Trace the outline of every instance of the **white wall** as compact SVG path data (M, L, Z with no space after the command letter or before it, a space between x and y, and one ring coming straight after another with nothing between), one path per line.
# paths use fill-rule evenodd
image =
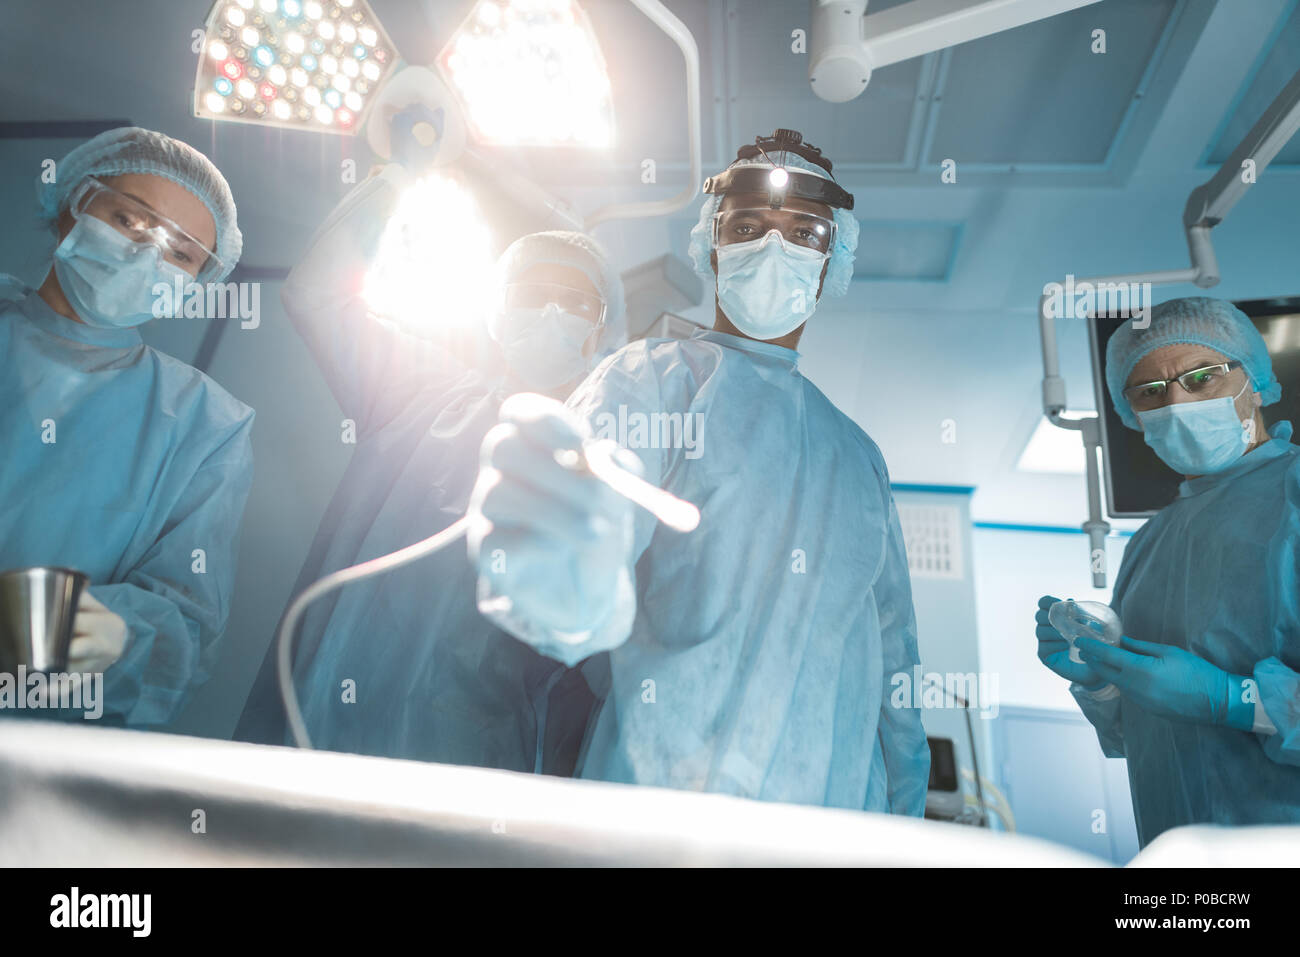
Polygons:
M980 658L985 668L997 674L1003 704L1072 711L1078 710L1064 680L1050 672L1037 658L1034 614L1041 595L1109 602L1112 588L1092 588L1087 537L1082 532L1009 530L978 527L974 529L975 586ZM1114 572L1118 569L1128 537L1113 535L1107 539L1108 585L1113 585Z

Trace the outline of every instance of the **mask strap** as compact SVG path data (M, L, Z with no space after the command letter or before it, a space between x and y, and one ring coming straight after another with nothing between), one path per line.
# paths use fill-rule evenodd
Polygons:
M1257 437L1256 417L1253 411L1249 418L1239 419L1243 432L1243 437L1246 445L1253 445ZM1251 387L1251 381L1248 373L1247 376L1247 381L1240 392L1233 399L1234 414L1235 412L1235 402L1239 398Z

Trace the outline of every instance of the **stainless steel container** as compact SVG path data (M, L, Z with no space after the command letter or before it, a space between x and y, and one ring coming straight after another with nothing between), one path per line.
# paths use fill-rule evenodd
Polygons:
M73 636L73 625L80 597L89 580L83 573L68 568L37 567L0 572L0 673L15 674L19 665L24 665L28 671L66 671L69 644Z

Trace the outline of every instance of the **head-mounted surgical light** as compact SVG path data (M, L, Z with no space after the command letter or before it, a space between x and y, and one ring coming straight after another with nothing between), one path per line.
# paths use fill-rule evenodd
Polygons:
M703 192L713 194L743 193L767 195L767 206L776 209L782 208L789 196L837 209L853 210L854 197L831 179L822 177L811 171L785 166L783 153L792 153L825 169L831 177L831 163L822 157L819 149L803 142L799 132L781 129L773 137L757 137L755 144L743 147L738 151L737 162L763 156L771 165L734 166L705 180Z

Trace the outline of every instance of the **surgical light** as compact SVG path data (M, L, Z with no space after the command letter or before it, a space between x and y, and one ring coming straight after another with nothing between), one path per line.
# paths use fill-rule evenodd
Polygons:
M480 0L440 53L437 64L466 109L466 117L479 139L496 145L574 146L596 148L612 146L614 133L612 97L608 73L590 21L575 0Z
M197 70L193 100L195 116L338 134L356 134L364 125L377 91L383 86L397 59L396 49L366 0L311 0L217 0L205 21L205 48ZM347 75L327 93L333 75Z
M381 236L379 246L363 288L364 299L372 312L417 335L431 335L446 328L484 321L485 292L494 282L491 234L471 194L454 178L434 173L417 181L401 195Z

